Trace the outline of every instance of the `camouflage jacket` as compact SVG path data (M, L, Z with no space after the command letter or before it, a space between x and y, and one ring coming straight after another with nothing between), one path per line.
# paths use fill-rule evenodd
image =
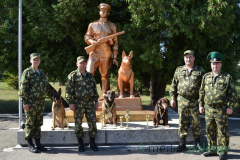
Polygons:
M71 72L68 76L66 90L66 98L69 104L74 104L77 99L79 99L85 101L91 100L96 101L98 100L98 96L99 97L97 92L95 80L92 74L88 72L86 72L86 76L84 78L77 69L77 70Z
M194 66L190 73L187 73L187 68L184 64L184 66L181 66L177 67L176 71L175 71L171 86L169 93L172 100L176 100L178 95L179 95L189 100L192 99L198 99L199 95L199 89L201 85L201 81L203 76L205 72L201 67L194 65Z
M21 97L23 105L24 104L29 104L29 99L44 98L52 92L50 88L48 86L48 82L43 70L40 69L40 75L34 70L32 66L23 71L21 79L19 94L20 98Z
M216 76L212 81L212 72L210 72L204 75L202 82L201 87L199 91L199 107L204 107L204 104L206 104L215 108L222 105L229 105L229 108L233 109L234 106L237 102L237 95L234 83L230 74L228 74L225 72L221 71L218 76Z

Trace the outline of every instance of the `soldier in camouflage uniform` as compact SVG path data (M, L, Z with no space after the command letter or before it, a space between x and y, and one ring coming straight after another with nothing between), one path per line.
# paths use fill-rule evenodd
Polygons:
M202 76L203 76L205 72L204 72L203 68L200 67L195 65L194 64L195 59L194 52L190 50L188 50L184 52L184 57L185 65L177 68L174 75L169 93L171 97L171 105L174 109L176 105L176 99L178 103L179 125L178 133L180 138L180 144L177 149L177 151L181 151L186 148L186 139L188 132L189 113L192 116L191 123L192 124L193 136L195 139L195 147L200 147L201 126L200 121L200 115L198 111L198 105L199 89L201 84Z
M97 132L96 121L96 115L95 111L98 107L98 93L97 93L95 80L92 74L86 71L86 58L83 56L79 56L77 59L77 63L75 64L79 67L76 70L71 72L68 76L68 78L66 90L66 98L70 105L70 110L74 111L75 125L75 134L78 140L79 146L79 152L83 152L84 150L84 145L82 137L84 136L83 131L82 125L82 121L84 114L85 114L89 128L90 144L91 149L94 151L98 151L98 149L95 143L95 136Z
M228 115L232 114L233 108L237 101L237 95L233 81L231 75L225 72L221 71L222 63L224 56L218 52L213 51L207 56L211 63L212 72L206 73L203 78L201 86L199 93L199 110L202 115L205 111L206 131L208 143L208 151L203 155L206 157L213 156L217 156L217 152L219 155L219 159L222 160L226 159L226 154L227 156L229 142L228 125Z
M48 86L48 82L46 77L43 71L39 69L38 68L40 64L40 54L36 53L32 53L30 56L31 67L25 69L23 73L22 73L20 89L20 96L23 104L23 108L26 116L25 133L25 139L28 141L29 151L34 153L38 153L41 151L47 151L47 149L43 147L40 143L41 131L41 127L43 123L43 114L45 106L45 100L46 94L49 95L51 94L51 90ZM32 138L35 138L35 143L36 141L37 148L34 147L33 143Z

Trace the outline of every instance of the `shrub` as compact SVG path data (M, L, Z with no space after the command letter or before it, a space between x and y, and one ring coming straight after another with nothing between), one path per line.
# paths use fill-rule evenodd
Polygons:
M16 90L18 90L18 76L17 76L13 74L8 72L4 72L3 75L3 81L10 87Z

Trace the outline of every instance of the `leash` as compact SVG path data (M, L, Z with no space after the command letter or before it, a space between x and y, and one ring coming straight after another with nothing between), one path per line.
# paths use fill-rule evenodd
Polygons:
M161 115L161 111L159 103L158 105L159 112L160 118L161 118L159 122L161 123L159 124L163 124L164 120L163 122L162 118L165 112L165 108L164 111Z
M105 108L107 112L107 118L113 117L112 116L112 112L111 114L114 104L115 104L114 100L111 106L110 108L109 106L106 102L106 100L104 100L105 102ZM106 106L107 106L107 107L106 108Z

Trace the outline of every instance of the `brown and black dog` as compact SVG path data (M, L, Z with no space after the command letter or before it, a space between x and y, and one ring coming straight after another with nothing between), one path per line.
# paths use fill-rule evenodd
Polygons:
M156 127L158 127L158 125L164 125L168 127L169 127L168 122L168 112L169 100L166 98L160 98L157 102L155 106L153 118L153 125Z
M114 101L115 97L115 91L108 90L110 91L104 91L106 92L102 95L104 96L104 100L102 104L102 111L104 115L104 124L114 124L112 125L116 126L117 121L116 106Z
M68 120L65 114L65 111L63 103L62 105L61 89L60 87L57 93L54 89L53 94L53 98L52 111L52 115L53 123L52 130L56 129L54 128L56 127L60 127L63 131L65 126L66 127L69 128L68 124Z
M118 72L118 86L119 98L122 98L124 94L130 94L131 99L133 96L134 98L134 73L132 69L132 64L133 52L131 51L129 55L130 56L126 56L126 54L124 50L122 53L122 62L120 68Z

